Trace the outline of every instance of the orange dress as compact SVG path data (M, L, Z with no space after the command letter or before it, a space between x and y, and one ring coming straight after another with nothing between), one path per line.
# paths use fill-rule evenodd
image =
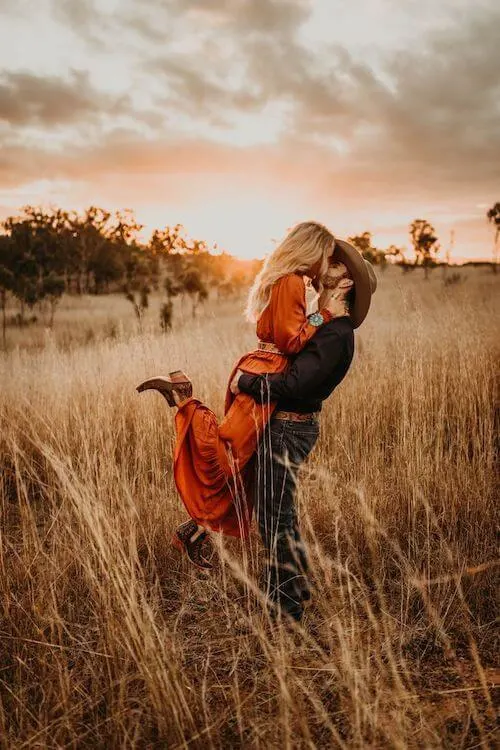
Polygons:
M291 273L277 281L272 290L270 301L258 320L256 332L259 340L274 344L281 353L256 350L244 355L235 365L229 379L225 402L225 416L219 426L214 413L196 398L187 399L178 410L175 420L177 438L174 453L174 477L178 491L190 516L201 525L229 536L246 538L249 533L253 509L251 485L252 481L252 460L260 435L275 408L275 404L260 405L249 395L242 393L234 396L228 387L237 369L254 374L282 372L288 367L290 356L298 353L318 329L309 323L306 313L305 283L302 275ZM321 310L326 321L332 317L327 310Z

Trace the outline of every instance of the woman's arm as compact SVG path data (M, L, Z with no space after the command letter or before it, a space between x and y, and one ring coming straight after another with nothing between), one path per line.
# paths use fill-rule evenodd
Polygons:
M289 274L278 281L272 293L273 297L274 318L274 343L282 352L289 355L296 354L302 350L305 345L317 331L318 326L311 323L306 311L306 301L305 282L299 274ZM332 319L332 315L328 309L324 308L319 311L325 323Z

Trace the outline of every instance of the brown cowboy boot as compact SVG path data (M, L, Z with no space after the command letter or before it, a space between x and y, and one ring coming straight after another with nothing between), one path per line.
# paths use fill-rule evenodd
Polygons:
M179 396L180 402L192 396L192 383L186 374L180 370L171 372L168 376L157 376L149 379L140 384L136 390L140 393L146 390L151 389L159 391L165 398L170 407L177 406L174 397L174 392Z
M201 532L193 542L192 536L199 530L196 521L190 520L180 525L176 530L172 538L172 543L178 550L187 555L190 562L203 572L208 572L212 570L213 566L206 558L211 557L213 553L213 547L209 537L206 531Z

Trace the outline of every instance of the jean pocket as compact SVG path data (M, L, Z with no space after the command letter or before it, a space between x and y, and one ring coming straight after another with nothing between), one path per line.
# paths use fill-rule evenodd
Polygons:
M295 454L295 460L304 460L314 447L319 437L319 426L314 424L308 425L302 424L299 429L295 429L289 433L288 439L290 444L291 452Z
M295 435L299 435L307 437L319 437L319 424L315 422L307 423L309 422L292 422L290 429L290 434Z

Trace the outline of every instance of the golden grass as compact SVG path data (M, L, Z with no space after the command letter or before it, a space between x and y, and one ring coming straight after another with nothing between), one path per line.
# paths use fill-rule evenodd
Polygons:
M1 393L0 660L0 747L185 748L382 748L493 747L495 688L498 684L493 621L497 575L495 471L495 380L498 358L498 280L484 270L468 272L465 283L445 288L437 271L429 281L391 269L382 276L370 317L357 335L357 355L350 373L324 408L321 440L303 473L299 496L300 517L310 548L316 594L301 629L294 632L270 628L255 584L263 551L256 534L247 547L232 539L220 545L220 570L206 581L190 570L169 545L170 532L185 515L173 487L171 467L172 416L156 393L138 396L133 388L145 376L180 367L192 374L197 393L220 413L226 379L233 361L254 342L253 331L242 322L236 305L210 308L202 319L166 336L151 329L140 335L123 332L74 348L57 338L57 327L38 352L16 348L0 360ZM72 332L78 342L78 315Z

